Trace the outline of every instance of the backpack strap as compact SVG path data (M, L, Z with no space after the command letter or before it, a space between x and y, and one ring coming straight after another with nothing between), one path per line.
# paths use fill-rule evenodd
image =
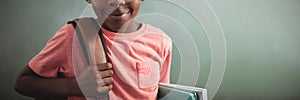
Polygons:
M109 58L108 57L106 45L102 31L98 24L94 18L79 18L81 19L76 19L72 21L69 21L68 24L72 24L73 26L76 30L76 34L80 43L81 48L83 52L87 65L96 64L96 63L95 54L95 49L96 39L97 35L99 35L101 45L98 45L101 51L99 52L99 56L96 56L96 57L100 57L99 61L100 63L104 63L108 62ZM109 93L104 94L106 95L100 95L96 97L96 100L100 100L100 98L108 98L109 100Z
M94 49L96 41L96 36L99 35L100 41L102 45L99 45L99 47L101 51L99 52L99 56L96 57L100 57L100 63L105 63L109 61L106 45L102 31L95 19L91 18L79 18L81 19L76 19L72 21L69 21L68 24L72 24L75 29L76 29L76 33L82 49L85 59L88 65L93 64L95 64L95 49Z

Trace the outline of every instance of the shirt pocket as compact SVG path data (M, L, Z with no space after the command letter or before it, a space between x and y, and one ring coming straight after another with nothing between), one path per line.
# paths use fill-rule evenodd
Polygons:
M142 89L146 88L150 88L154 86L158 85L159 79L160 78L159 65L156 63L142 62L138 62L136 66L137 66L138 84L139 88L143 88Z

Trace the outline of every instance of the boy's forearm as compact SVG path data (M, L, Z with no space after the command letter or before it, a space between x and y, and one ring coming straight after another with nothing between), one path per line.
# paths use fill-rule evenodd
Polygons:
M78 96L82 95L82 94L78 85L75 78L47 78L41 77L37 75L28 67L27 68L26 67L20 76L19 76L15 85L15 89L20 93L27 96L40 98L43 97L59 97L74 96Z

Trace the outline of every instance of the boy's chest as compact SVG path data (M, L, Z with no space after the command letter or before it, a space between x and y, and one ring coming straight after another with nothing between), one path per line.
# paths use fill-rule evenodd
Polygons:
M106 44L110 44L111 45L107 45L108 54L111 61L112 62L115 75L119 78L124 82L134 87L147 87L152 86L158 82L160 76L159 74L160 70L163 60L160 53L158 46L158 44L150 43L147 41L143 41L143 38L139 39L132 41L125 40L121 41L114 41ZM146 84L142 84L143 80L147 80L152 80Z

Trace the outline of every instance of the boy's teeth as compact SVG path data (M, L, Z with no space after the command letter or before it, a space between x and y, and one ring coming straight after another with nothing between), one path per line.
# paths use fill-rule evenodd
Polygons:
M127 14L113 14L113 16L125 16Z
M123 14L121 16L123 17L127 14Z

